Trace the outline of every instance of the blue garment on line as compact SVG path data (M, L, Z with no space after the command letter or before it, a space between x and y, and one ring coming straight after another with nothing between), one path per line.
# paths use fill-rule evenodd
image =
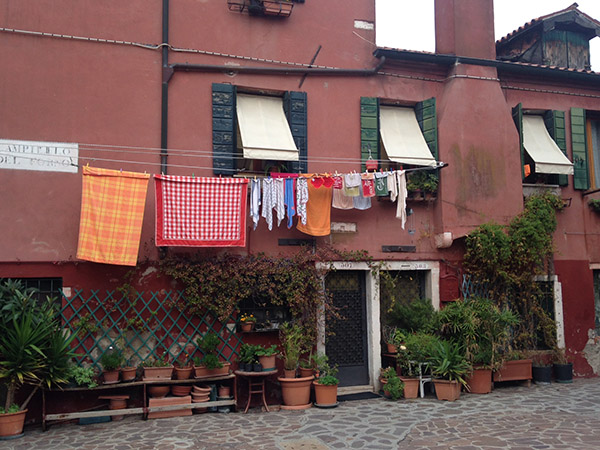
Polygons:
M290 229L293 225L293 217L296 213L295 200L294 179L292 178L285 179L285 184L284 203L286 207L286 214L288 219L287 224L287 228Z

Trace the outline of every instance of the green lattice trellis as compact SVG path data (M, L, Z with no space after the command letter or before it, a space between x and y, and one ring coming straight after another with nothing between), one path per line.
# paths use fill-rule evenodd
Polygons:
M227 361L234 359L242 342L241 336L236 334L237 318L232 315L223 323L207 310L202 316L190 314L187 310L180 310L175 304L185 304L183 293L179 291L138 292L125 294L108 291L101 297L98 290L92 290L85 296L83 290L76 290L71 298L63 297L60 314L64 328L70 332L79 334L73 343L80 362L86 362L97 368L102 354L111 346L119 344L130 364L136 365L151 357L162 357L168 355L170 362L175 360L186 351L191 356L203 356L195 342L198 337L210 331L215 332L220 338L222 342L218 349L219 357Z

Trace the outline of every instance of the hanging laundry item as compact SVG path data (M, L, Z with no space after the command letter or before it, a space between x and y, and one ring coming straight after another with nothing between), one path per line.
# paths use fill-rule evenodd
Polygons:
M363 197L375 197L375 192L374 173L362 173L361 176Z
M296 206L297 214L299 218L299 223L306 225L307 223L307 203L309 198L308 187L308 180L303 177L299 177L297 181L296 192Z
M265 220L270 232L273 228L273 208L275 208L276 199L275 188L275 183L273 182L273 178L263 178L262 183L262 211L261 216L263 216Z
M398 171L392 171L388 177L387 178L388 184L388 188L390 195L390 199L393 203L396 199L398 194L398 188L396 172Z
M398 195L396 217L401 220L402 229L404 229L407 218L406 209L407 188L406 183L406 171L398 171L396 172L398 191Z
M375 175L375 192L377 196L389 196L388 183L388 172L376 172Z
M81 211L77 258L94 262L119 265L135 266L137 262L149 175L138 173L96 168L85 166L83 170Z
M248 180L235 178L197 178L181 176L155 175L156 187L156 246L229 247L246 246L247 187Z
M277 214L278 223L277 221L278 228L285 216L285 180L281 178L274 180L275 207Z
M334 180L333 177L328 176L324 176L326 177L323 177L323 186L327 188L332 188L334 184Z
M333 186L331 186L335 189L343 189L343 177L338 175L332 177L333 179Z
M360 210L365 210L370 209L372 205L370 197L364 197L363 194L363 190L362 183L359 187L360 193L360 195L352 198L353 202L354 208Z
M256 179L251 181L250 209L250 215L253 221L253 229L256 230L259 220L260 216L261 194L261 181Z
M322 185L320 188L316 188L312 183L308 183L308 201L306 205L306 223L299 222L296 228L300 231L313 236L325 236L330 234L330 220L332 197L332 187L328 188Z
M350 173L345 175L345 194L350 197L355 197L360 195L360 191L359 187L361 184L361 178L359 173Z
M284 200L286 209L287 221L287 228L290 229L293 224L293 217L296 213L295 200L295 191L294 187L295 181L293 178L286 178L285 181L285 189Z
M342 177L339 177L342 182L342 188L336 189L334 184L332 195L332 207L339 209L346 210L354 208L353 197L348 197L345 193L345 189L343 189L343 181Z

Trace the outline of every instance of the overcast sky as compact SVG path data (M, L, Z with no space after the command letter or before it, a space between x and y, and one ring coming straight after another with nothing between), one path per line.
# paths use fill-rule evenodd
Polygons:
M435 51L434 19L433 0L376 0L376 16L377 46L414 50ZM495 34L497 40L533 19L563 9L571 5L575 0L494 0ZM600 21L600 0L577 0L579 10ZM592 70L600 72L600 36L590 41Z

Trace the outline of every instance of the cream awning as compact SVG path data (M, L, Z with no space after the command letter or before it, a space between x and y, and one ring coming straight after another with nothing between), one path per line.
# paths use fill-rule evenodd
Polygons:
M544 121L542 116L532 115L523 115L523 144L530 157L535 161L535 173L573 175L574 171L573 165L563 153L549 134L545 126Z
M433 157L424 138L416 118L413 108L380 106L380 132L384 147L388 157L392 161L405 164L434 167L438 164Z
M253 95L238 94L236 103L237 115L241 138L244 158L253 159L260 159L294 161L298 161L298 150L294 142L283 108L283 102L281 98Z

